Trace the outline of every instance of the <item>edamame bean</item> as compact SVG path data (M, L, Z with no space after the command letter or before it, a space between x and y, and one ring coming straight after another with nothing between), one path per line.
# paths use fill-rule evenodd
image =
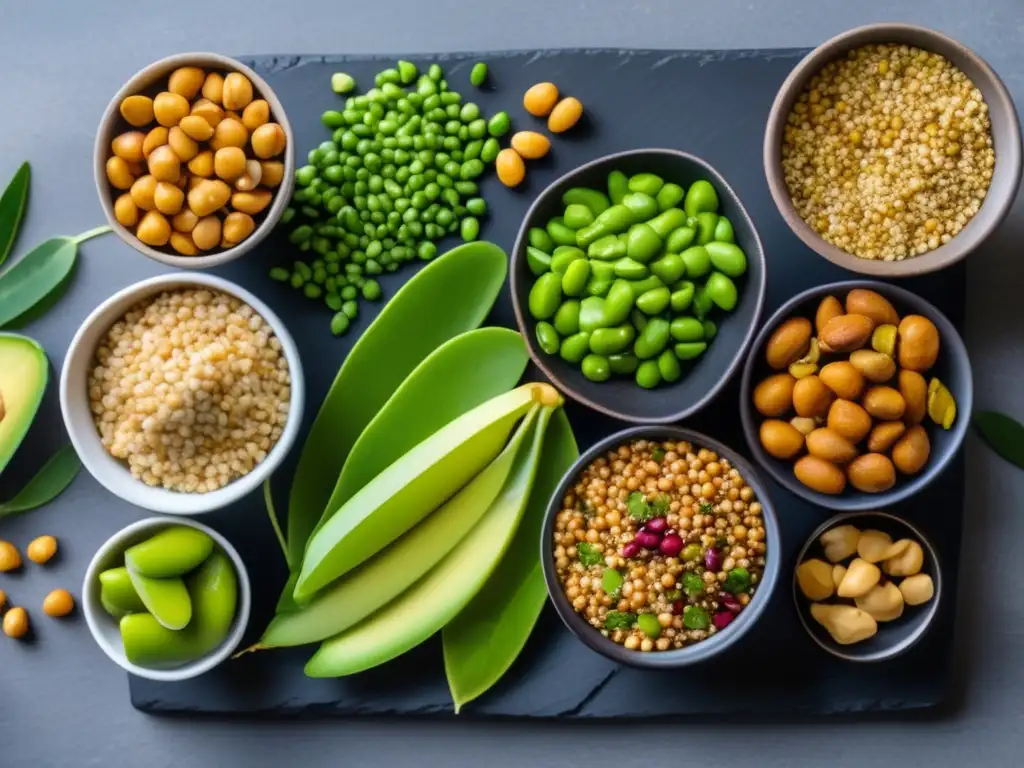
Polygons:
M640 223L630 229L627 244L627 256L637 262L646 263L659 253L662 247L662 240L649 223Z
M534 275L539 276L550 270L551 266L551 256L539 249L532 246L527 246L527 263L530 270Z
M561 276L550 271L539 277L531 289L528 300L529 311L536 320L546 320L552 317L562 301Z
M553 251L555 245L547 231L539 227L531 227L528 234L529 245L549 254Z
M596 278L601 280L614 281L614 264L604 261L597 261L591 260L591 270L592 278Z
M551 270L559 275L563 275L570 264L577 260L586 260L585 255L582 250L574 246L568 245L561 245L556 247L551 259Z
M713 241L714 237L714 233L717 226L718 218L717 214L707 212L703 212L698 214L696 218L697 224L697 241L698 245L705 245Z
M584 257L571 262L567 267L562 277L562 287L563 293L567 296L578 296L582 294L586 286L590 276L590 264Z
M712 272L704 286L704 290L714 304L726 311L731 311L736 307L738 296L736 286L730 278L721 272Z
M712 184L705 180L698 180L692 184L686 194L683 207L687 216L695 216L701 212L708 212L717 213L719 202L717 194Z
M290 275L287 269L280 267L275 267L270 270L269 276L274 280L280 282L285 282L289 279Z
M629 283L623 280L617 280L611 285L603 306L604 318L609 326L618 325L626 320L634 306L634 293Z
M685 266L686 275L691 278L697 278L702 277L710 272L711 268L711 261L709 253L703 246L692 246L681 253L680 256Z
M349 327L350 321L349 317L342 312L338 311L333 317L330 324L331 333L336 336L339 336L345 333Z
M480 229L479 222L476 218L470 216L461 220L460 229L460 234L463 241L468 242L474 241L478 238Z
M670 333L673 339L679 342L689 342L700 341L704 339L704 329L702 323L694 317L684 316L673 318L670 325Z
M479 62L474 65L470 73L470 80L471 84L477 87L482 86L487 77L488 67L486 63L482 62Z
M562 304L555 313L552 323L555 329L561 337L567 337L579 332L580 301L575 299L570 299Z
M702 321L711 310L714 303L708 294L704 285L695 287L692 304L691 305L693 314Z
M692 227L686 226L681 226L672 231L666 241L666 252L679 253L692 245L696 237L696 232Z
M646 360L638 364L635 377L636 383L641 387L647 389L652 389L658 386L661 382L661 374L656 360Z
M581 301L579 317L579 324L580 332L587 333L589 339L589 333L599 328L609 326L605 319L605 299L600 297L590 296Z
M625 354L608 355L609 367L612 373L623 375L631 374L635 372L639 364L638 360L633 354Z
M589 354L582 360L581 369L583 374L588 380L596 382L602 382L610 378L611 373L609 363L605 357L595 354Z
M538 322L536 328L535 333L538 344L543 351L547 354L553 355L558 353L560 346L560 340L555 328L550 324L546 322Z
M676 207L684 200L684 191L682 187L673 183L665 183L656 194L656 201L661 212L671 208Z
M647 221L655 216L658 211L656 202L654 198L641 192L631 192L622 198L622 203L631 213L633 222Z
M670 290L666 287L660 287L648 291L640 295L636 300L636 307L649 316L653 316L661 313L668 307L670 300Z
M617 277L632 280L638 280L648 276L648 271L647 266L627 256L615 262L615 273Z
M709 319L703 320L704 339L709 342L714 338L717 333L717 327L715 323Z
M659 317L652 317L637 338L632 352L640 359L644 360L655 357L661 353L668 343L670 335L670 326L668 321Z
M499 138L505 135L510 128L511 124L510 118L507 112L501 111L494 115L487 123L487 131L492 137Z
M630 320L635 329L639 332L642 332L650 320L641 310L634 308L630 315Z
M576 240L579 247L586 248L595 241L607 235L614 235L625 232L635 221L633 212L624 205L613 205L600 214L591 225L580 230L576 234Z
M670 383L677 381L681 376L681 369L678 359L672 350L666 349L661 353L657 359L658 368L663 381Z
M609 174L607 182L610 202L614 205L621 203L623 198L629 193L628 179L622 171L614 170Z
M560 350L560 356L568 362L576 364L581 362L589 353L589 343L590 333L585 331L581 331L563 340Z
M608 279L603 280L599 280L592 277L590 281L588 281L585 291L588 296L602 297L606 295L610 289L613 281Z
M607 235L589 244L587 251L588 256L593 259L606 260L615 260L627 256L627 244L622 241L617 235Z
M632 325L627 323L614 327L600 328L593 331L590 337L590 350L594 353L600 355L609 355L624 352L634 340L636 333Z
M611 206L611 202L608 197L598 190L582 187L574 187L566 191L562 197L562 203L567 207L571 205L577 204L586 206L595 218Z
M568 205L564 213L563 220L568 227L574 230L578 230L593 223L595 217L587 206L577 203Z
M651 173L638 173L629 178L628 183L628 187L631 192L642 192L654 198L662 188L664 184L663 179L655 174Z
M685 265L680 255L676 253L667 253L663 256L650 264L649 268L652 273L667 284L671 284L676 282L682 278L685 273Z
M484 141L484 143L480 153L480 160L487 164L493 163L497 157L500 151L500 145L496 138L489 138Z
M680 208L669 208L656 216L648 222L649 225L661 239L665 239L676 229L685 225L687 221L686 215Z
M686 343L679 343L675 344L673 351L676 357L681 361L685 361L695 359L705 352L707 348L707 342L688 342Z
M664 284L661 279L653 275L651 275L641 280L633 280L629 282L634 298L636 298L646 292L663 286Z
M734 230L730 221L724 216L720 216L717 223L714 233L714 240L719 242L728 243L734 243Z
M548 233L556 245L562 245L577 246L577 235L576 231L567 226L561 217L556 217L548 222L546 228Z
M747 260L744 251L732 242L715 242L709 243L705 247L715 269L731 278L739 277L745 273L747 266Z

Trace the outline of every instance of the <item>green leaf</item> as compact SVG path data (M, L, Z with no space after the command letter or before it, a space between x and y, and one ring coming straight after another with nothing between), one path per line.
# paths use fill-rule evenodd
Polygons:
M30 183L31 171L27 161L21 165L9 184L0 198L0 266L6 260L17 238L27 201Z
M627 497L627 509L630 516L641 522L645 522L649 520L653 517L653 511L641 493L634 491Z
M665 452L662 448L658 447L652 451L652 458L655 462L660 463L664 458Z
M691 629L707 629L710 625L710 618L707 612L703 607L694 605L689 605L685 607L683 615L683 623L686 628Z
M72 445L68 444L58 451L22 489L13 499L0 505L0 517L29 511L47 504L57 497L68 487L80 470L81 463Z
M607 568L602 575L602 588L608 596L614 599L619 599L621 592L621 588L624 582L623 574L614 568Z
M581 542L577 548L578 557L581 564L587 567L597 565L603 562L604 556L599 552L589 542Z
M1001 457L1024 470L1024 426L1011 417L996 411L980 411L974 413L973 418L974 425L985 442Z
M270 520L272 528L282 550L286 563L290 569L291 565L288 561L288 548L278 519L273 500L271 482L272 477L268 476L263 485L263 492L266 511Z
M501 561L485 585L469 604L442 632L446 673L456 710L483 694L499 681L516 660L530 636L547 600L547 592L537 549L547 505L561 478L580 454L569 422L563 410L559 409L553 414L549 424L536 477L527 508L513 540Z
M652 512L654 516L663 516L668 513L670 506L670 498L666 495L662 495L655 499L652 505Z
M748 591L751 585L751 578L749 572L746 568L738 567L730 570L723 585L724 590L735 595Z
M611 630L622 629L627 629L631 627L636 620L636 614L614 610L607 613L605 623L605 629Z
M699 575L693 572L686 572L683 577L683 588L686 593L692 597L702 594L704 590L704 581Z

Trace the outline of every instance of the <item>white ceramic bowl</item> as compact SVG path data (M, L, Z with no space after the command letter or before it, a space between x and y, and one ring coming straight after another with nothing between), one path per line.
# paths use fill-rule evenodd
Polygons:
M209 274L185 272L155 277L128 286L105 301L88 316L74 336L64 361L60 382L60 402L64 423L76 451L89 473L110 492L135 505L153 511L178 515L196 515L224 507L240 499L261 485L281 463L296 440L304 408L304 377L297 347L280 318L264 303L251 293L231 282ZM235 296L258 312L271 327L279 340L288 363L291 380L289 416L282 434L265 459L248 474L215 491L203 493L185 493L149 486L132 477L126 465L108 454L103 447L90 410L87 389L87 381L97 345L109 328L135 304L164 291L197 286L204 286Z
M152 517L134 523L118 531L101 546L88 566L81 591L83 612L93 638L107 656L130 674L156 681L173 682L194 678L214 668L229 657L241 641L249 619L251 607L251 586L245 565L235 548L222 536L211 528L191 520L162 517ZM130 662L124 653L118 622L105 611L101 604L99 574L105 570L123 565L123 553L129 547L144 540L169 527L182 525L200 530L209 535L231 560L238 579L238 603L235 617L226 639L218 648L206 655L183 665L161 668L141 667Z

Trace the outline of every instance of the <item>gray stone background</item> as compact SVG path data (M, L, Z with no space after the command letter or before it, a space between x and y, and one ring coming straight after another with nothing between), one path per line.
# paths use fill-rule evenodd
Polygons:
M615 728L597 724L364 721L276 722L216 722L149 718L130 708L126 677L95 648L81 619L65 624L39 620L38 642L28 645L0 642L0 767L30 766L364 766L547 766L689 764L779 766L865 766L871 762L995 766L1019 765L1024 725L1024 595L1016 576L1024 523L1024 474L994 457L972 436L968 442L968 496L957 631L958 682L951 708L941 716L878 719L865 723L829 721L696 724L630 724ZM1024 8L1019 0L859 2L844 0L521 0L515 4L464 0L316 0L270 3L260 0L149 2L10 0L0 5L0 176L5 180L26 156L34 162L33 199L18 252L50 235L79 233L103 221L92 183L91 151L95 126L108 99L130 74L156 58L186 50L215 50L231 54L421 52L569 47L744 48L811 46L851 26L884 20L920 22L954 36L986 57L1024 105ZM1008 222L969 263L967 340L974 366L978 405L1024 415L1024 322L1020 294L1024 281L1024 205L1019 200ZM92 480L83 476L58 505L3 523L3 535L22 546L45 529L59 537L76 515L74 537L63 539L64 557L59 564L2 584L30 609L54 586L78 589L88 559L99 544L136 515L96 506ZM152 272L121 243L107 239L84 246L79 281L103 275L113 291ZM97 300L73 289L56 312L30 329L58 361L76 328ZM61 441L55 396L52 389L41 421L55 446Z

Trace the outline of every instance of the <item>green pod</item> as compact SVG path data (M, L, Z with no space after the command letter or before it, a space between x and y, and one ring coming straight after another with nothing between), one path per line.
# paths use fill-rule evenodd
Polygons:
M630 321L636 330L638 332L642 332L648 323L650 318L638 309L633 309L630 315Z
M645 264L632 259L627 256L615 262L615 276L630 280L637 280L642 279L648 275L648 270Z
M684 210L687 216L695 216L702 212L708 212L717 213L719 202L717 194L712 184L705 180L698 180L692 184L684 199Z
M617 354L608 356L609 367L612 373L623 375L631 374L635 372L639 364L639 360L632 354L624 353L626 354Z
M636 298L636 307L649 316L653 316L662 313L669 306L670 298L670 290L666 287L662 286L645 292Z
M555 245L562 245L575 246L577 243L577 235L575 231L566 225L561 217L556 217L547 223L546 229Z
M199 657L191 635L186 631L175 631L162 626L153 615L144 612L125 615L119 620L119 627L122 643L126 658L133 664L143 667L153 667L174 664L184 664Z
M590 264L585 258L581 258L570 263L566 269L562 277L562 290L564 295L569 296L578 296L583 293L590 276Z
M552 255L551 264L551 271L559 275L563 275L570 264L577 260L586 258L584 252L580 249L574 246L567 246L561 245L557 247Z
M704 331L702 323L694 317L686 316L674 318L670 324L670 333L673 339L679 342L685 342L702 341L704 338Z
M542 251L549 254L553 251L555 244L546 230L539 227L531 227L528 233L528 239L529 245Z
M680 313L686 311L690 306L694 297L695 287L692 282L684 280L679 284L675 286L670 299L670 305L673 312Z
M644 360L638 364L635 374L636 383L641 387L645 389L652 389L658 386L661 382L661 374L656 360Z
M605 261L592 260L590 264L592 278L603 280L612 281L615 277L613 264Z
M535 335L539 346L546 354L553 355L558 353L560 346L560 339L555 329L551 324L542 321L537 323L535 331Z
M546 320L552 317L562 300L561 275L553 272L549 272L539 277L530 290L528 301L529 312L536 320Z
M227 638L237 610L238 596L238 583L234 565L224 552L216 549L188 579L187 585L193 608L193 620L185 631L190 635L197 656L203 656L218 647Z
M704 339L709 342L716 336L718 330L716 325L711 319L706 319L703 321Z
M707 343L702 341L700 342L694 342L678 343L674 345L673 351L676 357L681 361L686 361L694 359L698 357L706 351L707 347Z
M650 264L649 268L653 274L667 284L675 283L683 277L686 271L685 264L679 254L675 253L666 253L665 255Z
M591 334L589 342L591 352L604 356L619 353L627 349L634 340L636 333L632 325L625 323L616 327L603 328L597 329Z
M574 230L578 230L593 223L595 216L586 205L575 203L567 206L564 213L563 218L565 225Z
M605 318L605 298L590 296L581 301L579 316L579 328L581 332L589 333L596 329L610 325Z
M668 321L659 317L652 317L635 341L633 350L635 355L643 361L658 356L669 342L670 334L670 325Z
M122 566L104 571L99 574L101 606L114 618L119 619L127 614L145 612L146 608L132 584L127 568Z
M606 296L614 280L600 280L592 277L585 288L585 292L588 297L602 297Z
M565 361L576 364L580 363L589 352L589 339L591 334L585 331L581 331L564 339L560 351L560 355Z
M623 280L615 280L609 290L603 305L603 318L606 327L616 326L625 321L633 308L635 298L634 293L629 283Z
M745 273L747 266L747 260L744 251L733 243L716 241L705 246L712 264L716 270L732 278L740 277Z
M648 222L650 227L654 230L661 239L666 239L675 230L685 225L687 221L686 215L680 208L669 208L659 214Z
M724 216L719 216L714 233L714 240L718 242L727 243L735 243L734 229L729 219Z
M555 314L552 322L553 326L560 336L564 337L577 333L579 329L580 301L575 299L570 299L562 304L558 309Z
M662 247L662 240L648 223L641 223L630 229L627 244L627 257L641 263L646 263L655 257L660 251Z
M661 212L677 206L683 201L685 194L682 187L673 183L666 183L661 188L656 195L656 201Z
M614 205L620 204L622 200L629 192L628 179L625 174L618 170L614 170L609 173L607 183L610 202Z
M180 576L194 569L206 559L213 550L214 542L205 532L191 527L178 525L168 527L146 540L130 547L124 552L125 564L130 570L149 578L164 578Z
M657 363L662 380L668 383L672 383L678 380L681 375L681 368L677 358L672 350L666 349L658 356Z
M664 185L663 179L655 174L651 173L638 173L629 178L628 183L628 189L632 192L638 192L646 194L652 197L656 197Z
M711 261L710 256L704 246L696 245L687 249L680 254L685 266L687 276L691 278L698 278L708 274L711 269Z
M647 292L663 286L664 282L658 277L654 275L650 275L645 278L640 280L629 281L630 286L634 297L634 299Z
M582 187L573 187L562 194L562 203L567 207L571 205L585 205L595 218L611 206L611 202L607 196L598 190Z
M631 213L633 223L647 221L655 217L658 213L657 203L654 198L641 192L631 192L622 199L622 205L626 207Z
M627 244L622 241L617 235L611 234L600 238L589 245L587 249L587 254L589 258L605 261L615 260L627 256Z
M595 354L589 354L581 361L581 369L584 376L589 380L595 382L603 382L609 379L611 375L609 363L606 357Z
M192 603L184 582L180 577L166 578L152 578L143 576L129 569L129 574L132 585L149 613L153 615L161 625L171 630L182 630L188 625L192 617Z
M691 305L693 314L699 319L703 321L712 308L714 303L711 297L707 293L705 284L696 287Z
M714 240L714 233L717 226L718 218L717 214L709 212L703 212L696 215L697 232L697 236L696 240L698 245L706 245Z
M710 298L713 303L723 310L729 312L736 308L738 297L737 288L732 280L726 275L720 272L713 272L708 278L703 290Z
M632 211L624 205L618 204L612 206L601 213L592 224L576 233L576 244L582 248L588 248L591 243L607 235L625 232L636 220Z
M528 266L533 275L538 277L551 270L551 256L536 247L528 246L526 252Z
M674 253L680 253L692 245L696 238L696 233L694 229L688 225L684 225L673 230L668 237L666 241L666 251Z

